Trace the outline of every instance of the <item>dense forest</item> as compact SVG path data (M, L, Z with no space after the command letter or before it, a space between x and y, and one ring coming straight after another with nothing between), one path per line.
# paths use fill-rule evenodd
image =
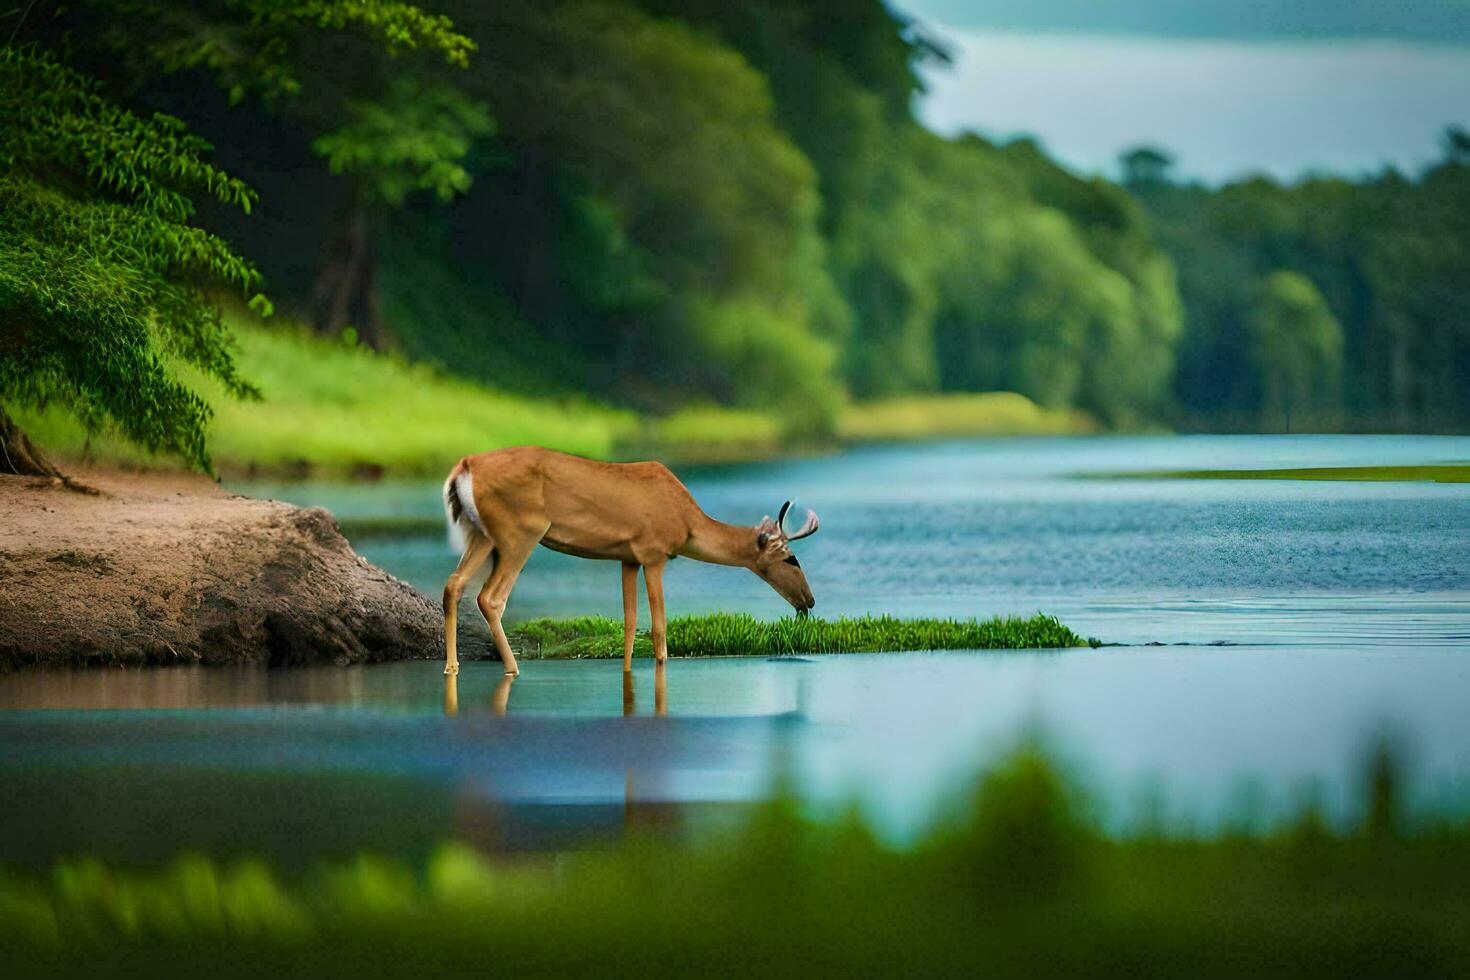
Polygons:
M1177 354L1174 398L1182 424L1198 427L1463 431L1470 418L1470 134L1453 126L1445 132L1443 161L1412 177L1392 170L1361 180L1321 177L1286 186L1264 179L1247 180L1216 189L1170 181L1167 153L1143 147L1124 156L1126 182L1149 210L1151 231L1176 264L1186 326Z
M1163 152L1132 152L1123 185L1063 170L1034 142L937 137L914 119L925 63L946 60L944 46L878 0L442 0L424 6L364 0L85 0L27 10L4 51L0 107L29 123L0 136L0 401L68 403L92 425L113 425L143 444L207 464L199 427L208 410L171 371L180 359L249 397L249 378L237 378L213 303L221 289L345 337L511 391L584 394L651 414L706 402L774 412L792 438L825 438L844 402L923 392L1012 390L1048 407L1081 409L1106 426L1455 428L1470 418L1470 208L1465 135L1451 132L1445 163L1422 175L1278 185L1261 179L1215 189L1172 182ZM106 259L128 275L94 277L88 294L75 287L77 256L131 228ZM57 240L57 215L77 238Z

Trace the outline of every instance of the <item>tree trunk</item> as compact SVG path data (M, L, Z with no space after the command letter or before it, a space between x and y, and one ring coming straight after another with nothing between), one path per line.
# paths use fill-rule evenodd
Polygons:
M46 477L54 483L85 493L97 493L95 489L79 483L57 469L31 441L4 409L0 406L0 474Z
M46 459L4 409L0 407L0 473L15 475L40 476L62 479L63 475Z
M389 340L381 315L368 209L360 192L354 192L339 222L329 252L323 262L312 291L312 313L315 326L323 333L336 335L349 325L355 329L361 341L375 349L383 349Z

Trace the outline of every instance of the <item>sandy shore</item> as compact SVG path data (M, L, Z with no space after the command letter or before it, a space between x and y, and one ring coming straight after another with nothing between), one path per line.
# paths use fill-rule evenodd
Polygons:
M34 478L0 476L0 670L38 665L216 663L302 664L363 662L442 655L442 620L435 603L353 553L329 511L231 495L206 478L186 475L91 472L76 475L100 493L83 494Z

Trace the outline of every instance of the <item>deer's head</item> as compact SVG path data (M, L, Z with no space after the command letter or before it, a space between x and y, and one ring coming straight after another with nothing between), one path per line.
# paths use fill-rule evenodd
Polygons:
M766 516L756 528L756 556L752 569L794 607L802 616L815 605L812 592L796 556L791 552L790 543L815 533L819 525L817 515L811 511L796 532L787 532L784 528L784 520L791 507L791 501L783 503L776 520Z

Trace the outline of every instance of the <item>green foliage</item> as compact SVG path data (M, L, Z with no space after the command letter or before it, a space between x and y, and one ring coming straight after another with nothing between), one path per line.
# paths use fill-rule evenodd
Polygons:
M270 329L236 317L228 323L237 340L239 369L257 384L263 399L243 402L221 400L208 430L208 450L228 473L254 472L352 475L364 473L435 476L472 446L542 444L593 457L613 457L619 444L639 431L634 414L573 398L537 399L496 391L395 356L325 338L292 324ZM65 418L51 413L20 417L37 438L63 452L79 453L84 433L70 426ZM91 450L95 458L132 464L159 464L106 440L94 440ZM200 390L211 397L224 394L214 384L198 378Z
M866 399L929 391L1015 390L1051 408L1077 407L1115 425L1137 425L1164 409L1181 319L1171 266L1150 240L1141 211L1122 190L1103 181L1076 179L1024 141L1002 150L974 137L946 141L917 127L910 117L909 101L918 88L916 65L943 53L884 4L877 2L670 3L644 0L644 6L707 26L770 77L779 121L817 168L824 205L821 226L828 240L828 264L852 317L852 334L842 345L843 372L854 394Z
M1262 423L1262 412L1276 414L1287 397L1304 398L1326 428L1459 430L1470 413L1470 300L1463 271L1470 255L1470 166L1446 139L1447 159L1412 180L1393 172L1357 181L1321 177L1287 187L1261 178L1213 189L1161 182L1135 187L1161 243L1175 259L1189 327L1180 350L1174 392L1189 421L1251 427ZM1300 283L1291 289L1311 340L1270 351L1262 347L1264 304L1281 311L1285 300L1265 301L1270 279L1280 270L1305 278L1320 299L1307 298ZM1304 391L1280 372L1299 377L1309 369L1295 360L1318 364L1326 371L1324 388ZM1333 320L1341 337L1340 410L1332 363L1336 359Z
M1322 413L1339 407L1343 348L1342 330L1315 286L1301 274L1279 270L1269 275L1257 288L1247 319L1250 358L1262 384L1262 410L1272 413Z
M211 76L240 108L231 116L153 83L148 95L198 115L256 185L271 188L270 221L250 223L211 213L211 224L261 258L288 309L307 310L321 329L403 352L510 391L594 393L689 427L688 405L733 410L767 446L831 439L850 391L863 399L919 392L1013 390L1050 410L1080 409L1108 425L1139 425L1161 412L1179 321L1171 269L1142 231L1131 199L1106 183L1071 178L1028 144L1001 149L977 139L945 140L921 130L909 114L920 63L943 53L880 0L713 3L506 0L492 5L446 2L452 20L400 3L221 0L185 6L154 0L87 0L41 34L102 64L119 92L187 71ZM261 136L282 147L310 147L342 186L280 176L304 161L259 159ZM415 196L451 203L443 212L418 208ZM487 152L493 111L497 143L493 160Z
M1470 913L1470 833L1462 822L1436 828L1396 823L1389 834L1375 816L1386 780L1370 778L1359 801L1360 825L1335 830L1309 808L1282 831L1218 838L1103 833L1081 804L1077 787L1037 745L1027 743L984 773L958 813L906 849L884 845L859 815L832 825L802 818L794 800L780 798L750 809L733 828L708 830L689 841L635 834L607 847L556 856L486 856L458 842L445 843L423 862L376 855L327 861L303 872L281 872L253 859L224 861L187 853L160 867L114 867L86 857L62 860L46 873L0 872L0 938L17 974L361 976L394 973L460 975L495 967L516 975L770 972L795 966L837 974L1030 976L1043 972L1071 975L1458 975L1465 953L1464 921ZM1390 787L1402 768L1390 759L1385 769Z
M1166 151L1154 146L1142 145L1124 152L1119 159L1124 175L1124 185L1131 187L1137 187L1160 183L1167 181L1174 162L1172 156Z
M0 212L0 393L10 406L38 406L54 401L75 412L90 431L109 423L150 451L176 453L198 467L210 468L203 435L211 410L201 397L178 380L171 365L184 364L216 380L233 396L254 393L235 371L228 333L201 288L229 288L249 294L259 283L259 273L218 238L188 223L196 192L248 210L254 199L249 188L206 162L207 145L176 119L159 115L145 118L104 99L97 85L35 51L4 48L0 56Z
M412 51L435 53L451 66L466 67L475 48L474 42L456 30L448 18L396 0L206 0L180 4L165 0L83 0L57 12L63 26L85 28L87 37L124 59L136 75L145 77L155 71L171 74L203 69L214 77L235 104L252 94L272 102L302 95L304 73L319 84L322 67L301 54L321 34L353 31L390 56Z
M616 374L621 396L644 401L630 379L664 389L648 401L664 408L695 396L779 411L804 431L829 429L841 402L831 338L841 329L842 311L824 268L815 175L809 163L777 127L767 82L736 54L675 21L656 19L619 4L572 2L535 4L514 1L464 10L456 19L485 45L470 84L494 105L504 143L517 159L517 170L504 178L542 196L537 206L552 213L508 232L521 235L506 270L533 319L552 318L574 346L608 349L611 359L636 366L634 377ZM635 282L633 289L607 289L604 269ZM579 287L574 298L562 294L562 268Z
M190 223L199 198L249 211L257 199L250 187L207 162L208 145L177 118L134 113L105 96L103 86L65 67L35 44L19 49L7 46L0 61L0 107L7 121L0 141L0 393L9 405L38 409L54 403L73 411L90 434L108 425L150 453L175 453L199 468L212 468L203 437L211 406L179 378L188 374L218 381L229 396L256 393L235 372L229 336L208 293L226 288L252 295L262 276L221 239ZM322 46L349 32L367 38L367 59L413 50L436 51L447 65L465 67L474 45L445 18L404 3L370 0L231 0L185 5L148 0L86 0L78 5L44 12L30 27L42 44L106 66L114 90L133 89L156 75L201 69L213 75L235 103L253 91L272 103L286 97L338 126L317 143L334 172L356 173L374 198L394 205L419 189L445 198L469 185L464 162L474 141L491 128L484 107L422 77L393 76L379 100L346 100L328 84L317 84L303 101L300 70L325 66L328 75L349 65L348 56ZM268 316L272 304L257 293L248 306ZM355 260L348 268L358 276L371 266ZM364 68L362 45L349 52ZM26 27L28 6L16 27Z
M1027 744L982 776L963 821L951 832L943 871L961 886L987 896L1004 896L1007 901L1027 903L1060 899L1080 881L1091 877L1087 865L1097 847L1093 829L1085 821L1077 789L1068 783L1039 745Z
M360 0L90 0L32 18L22 35L98 68L113 98L136 92L188 115L253 186L270 187L269 221L245 220L212 203L208 225L261 261L284 308L309 311L318 326L514 392L592 395L671 422L645 426L629 445L687 440L654 430L745 429L764 447L829 440L842 429L846 402L946 393L1016 392L1055 420L1085 415L1103 426L1279 424L1451 428L1470 414L1470 324L1463 270L1470 259L1470 170L1463 131L1446 134L1446 160L1413 180L1391 172L1370 180L1245 181L1215 191L1170 183L1168 153L1144 146L1124 157L1128 189L1061 169L1033 142L937 137L911 117L920 64L943 53L882 0L560 0L444 1L446 16L403 3ZM80 179L101 204L146 206L186 228L191 194L248 208L253 199L238 180L205 174L202 150L180 130L148 136L150 152L182 154L194 163L145 183L92 168L92 143L73 142L65 181L33 176L42 188L81 200ZM23 125L3 138L43 156L80 134ZM948 416L920 420L913 400L877 431L961 430ZM235 114L181 92L188 73L213 79L237 107ZM142 405L173 395L159 419L206 410L158 384L127 396ZM50 222L56 200L8 188L7 208ZM315 153L340 183L294 178ZM93 396L74 399L93 425L109 416ZM151 444L188 441L180 430Z
M1072 632L1053 617L1041 615L1029 618L1010 617L975 620L901 619L888 616L826 620L814 617L762 621L745 614L715 614L670 618L666 643L671 656L770 656L794 653L845 653L969 649L1050 649L1099 645ZM582 617L568 620L538 619L518 625L511 639L532 656L549 657L622 657L623 624L605 617ZM641 656L652 652L641 637L634 650Z
M485 107L447 86L430 86L410 77L394 79L385 98L376 101L349 99L346 105L347 122L336 130L318 137L311 147L327 160L332 173L349 173L363 176L376 199L396 208L413 192L430 192L442 203L468 190L472 177L463 163L478 139L494 131Z

